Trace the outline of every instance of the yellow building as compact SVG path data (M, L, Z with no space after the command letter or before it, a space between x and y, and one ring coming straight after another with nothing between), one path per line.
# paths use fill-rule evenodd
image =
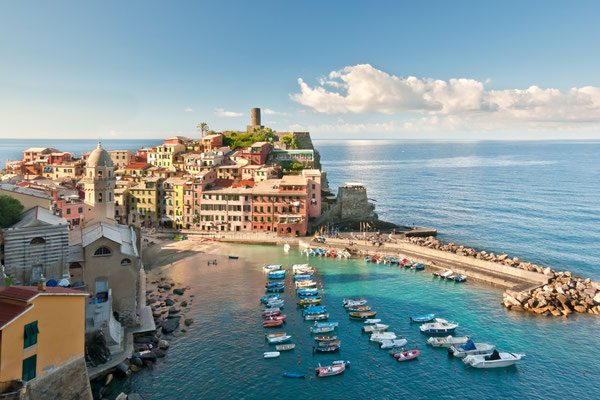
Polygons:
M164 144L157 146L157 159L153 165L169 169L174 169L173 163L176 155L182 152L186 149L185 145L181 144Z
M156 176L143 176L142 181L129 188L129 199L130 215L136 219L130 222L139 223L145 221L157 221L158 219L157 209L158 201L158 192L157 188L159 184L160 178Z
M27 381L52 371L67 362L84 356L85 338L85 309L87 293L67 288L55 287L42 288L23 286L11 286L0 290L0 381L4 382L19 379Z

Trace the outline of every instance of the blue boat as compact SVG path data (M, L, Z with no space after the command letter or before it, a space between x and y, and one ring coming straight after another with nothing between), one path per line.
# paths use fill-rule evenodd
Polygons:
M299 289L298 291L298 295L301 296L305 296L316 295L318 294L318 290L314 288L310 289L306 288L308 289Z
M365 257L364 261L366 262L370 262L371 261L371 257L367 256L368 257Z
M288 372L284 372L282 375L285 377L290 378L305 378L305 374L297 373Z
M262 296L262 300L260 301L264 304L266 304L271 300L278 300L280 299L280 295L278 294L270 294Z
M266 289L266 293L279 293L284 292L285 287L283 286L276 286L272 287L267 287Z
M284 270L277 270L268 273L268 278L271 279L281 279L285 277L286 271Z
M423 315L410 317L410 320L413 322L420 322L420 323L424 322L428 322L434 319L435 318L435 314L426 314L428 315Z
M285 282L283 281L271 281L266 283L266 287L283 286L285 285Z
M425 268L425 264L421 263L420 264L418 263L414 263L411 267L411 269L420 270L424 269Z
M326 313L326 307L324 306L308 306L310 307L306 307L303 311L303 316L310 315L314 315Z
M294 278L295 281L299 281L312 280L314 279L312 275L296 275Z
M321 297L317 295L311 294L307 295L299 295L298 297L301 299L320 299Z

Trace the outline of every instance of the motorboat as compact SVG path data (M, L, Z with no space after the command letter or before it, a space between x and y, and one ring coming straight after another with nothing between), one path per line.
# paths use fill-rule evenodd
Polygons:
M349 313L349 317L350 319L361 320L367 319L376 316L376 311L359 311L357 312L351 312Z
M337 322L315 322L314 325L316 327L338 327L339 323Z
M280 299L278 300L274 300L267 303L267 307L272 308L282 308L284 304L284 300Z
M278 294L270 294L262 296L261 302L264 304L266 304L271 300L278 300L280 299L280 295Z
M461 345L466 344L469 339L470 338L466 336L462 337L454 337L450 335L446 337L431 337L427 340L427 344L436 347L444 347L457 346Z
M376 331L378 331L382 332L388 329L389 327L389 325L384 324L380 324L376 323L378 324L372 324L364 326L362 329L363 332L368 333Z
M407 361L416 359L419 355L420 354L419 350L414 350L406 351L395 354L394 355L394 356L398 362Z
M421 332L427 334L440 334L451 333L460 325L455 322L450 322L443 319L438 318L434 322L422 324L420 327Z
M385 340L380 342L380 348L383 349L391 349L396 348L403 347L409 342L405 339L396 339L392 340Z
M426 314L428 315L423 315L410 317L411 322L420 322L418 323L428 322L433 320L435 316L435 314Z
M423 270L425 268L425 264L421 263L414 263L411 267L411 269L419 270Z
M281 314L281 310L278 308L274 309L270 309L263 311L262 315L263 317L264 318L269 317L276 316Z
M362 297L359 297L355 298L344 298L342 303L345 307L348 303L352 303L361 301L365 301L365 305L366 303L366 299Z
M280 352L276 351L278 352L265 352L264 354L264 358L276 358L280 356Z
M268 273L268 278L271 279L281 279L285 277L286 271L284 270L275 270Z
M284 252L288 253L290 249L290 245L286 243L287 244L284 244L283 248Z
M467 280L468 276L463 274L456 274L453 279L454 281L459 282L465 282Z
M320 336L315 336L315 340L318 341L330 341L337 340L337 336L333 335L318 335Z
M495 349L495 345L491 345L486 343L475 343L469 339L466 344L460 345L452 345L448 350L449 354L453 355L453 356L458 358L462 358L468 355L488 355L492 353Z
M322 333L326 333L334 331L335 327L333 326L325 326L323 327L310 327L311 333L321 334Z
M514 365L525 356L525 354L505 352L499 352L495 349L490 355L469 355L463 358L463 362L468 365L475 368L495 368L508 367Z
M269 272L277 270L280 270L282 267L282 265L265 265L263 268L263 269L265 272Z
M367 300L357 300L355 301L349 301L344 303L344 307L346 308L358 306L362 306L367 304Z
M335 352L339 350L341 346L338 344L331 344L333 345L324 346L320 346L314 347L313 345L313 351L322 352Z
M315 371L318 377L328 377L338 375L344 372L347 366L343 365L339 365L321 366L319 363L319 367L315 368Z
M273 338L282 336L286 336L287 335L286 332L277 332L273 333L270 333L265 335L265 340L267 340Z
M376 324L381 322L381 319L367 319L363 321L365 322L363 323L368 324Z
M284 286L285 284L285 282L283 281L270 281L265 284L265 287L267 287Z
M305 320L313 320L315 321L328 319L329 317L329 313L322 313L320 314L311 314L304 316Z
M273 328L281 326L284 322L283 320L268 320L263 322L263 327L266 328Z
M278 320L285 321L287 317L286 315L280 315L276 316L264 316L264 319L267 320Z
M375 333L371 334L370 339L371 341L380 343L383 341L393 340L397 338L397 336L392 332L378 332L380 333Z
M279 345L276 345L276 350L279 351L287 351L292 350L295 348L295 344L283 344Z
M291 340L292 336L290 335L285 335L281 336L277 336L272 338L267 338L269 344L279 344L287 342Z
M283 377L292 378L305 378L305 374L297 373L288 372L284 372L282 375Z

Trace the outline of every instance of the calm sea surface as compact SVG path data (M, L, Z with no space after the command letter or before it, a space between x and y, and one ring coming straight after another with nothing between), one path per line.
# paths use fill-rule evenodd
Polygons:
M232 251L252 263L250 269L223 258L217 267L208 267L192 258L164 269L164 274L190 287L195 300L189 315L196 320L187 333L172 339L168 357L113 390L137 390L147 399L293 398L321 396L334 399L391 398L444 399L519 398L548 399L569 397L587 399L600 398L597 389L600 373L599 318L585 315L562 320L508 312L500 306L501 292L491 288L439 281L426 274L352 261L309 259L318 269L333 319L340 322L341 353L334 355L311 355L311 337L288 289L284 295L289 321L285 329L299 348L274 360L261 359L266 350L258 300L263 293L265 277L260 268L265 263L293 264L307 259L294 249L288 255L274 246L235 246ZM441 239L512 256L600 280L600 142L419 142L397 141L314 141L333 189L348 181L365 183L382 219L402 224L437 227ZM427 348L424 337L407 317L431 312L460 323L457 335L471 335L477 341L497 344L498 349L528 354L518 368L483 371L466 369L460 361L448 358L444 350ZM398 364L386 352L369 345L367 335L360 335L360 323L350 322L339 306L345 296L366 296L391 330L406 337L423 351L418 361ZM19 157L24 147L49 145L77 153L95 148L94 141L21 141L0 139L0 160ZM340 377L311 380L309 368L336 359L350 360L353 366ZM159 141L103 141L107 149L133 149ZM283 371L307 372L306 380L287 380L280 376Z

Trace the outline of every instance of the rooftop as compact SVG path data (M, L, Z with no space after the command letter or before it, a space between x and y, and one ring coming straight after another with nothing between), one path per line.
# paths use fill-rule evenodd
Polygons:
M36 206L22 213L22 219L8 229L10 230L33 227L47 225L67 225L68 223L66 219L55 215L48 209L38 206Z
M284 175L281 181L281 185L307 186L307 183L306 178L300 175Z
M14 184L0 183L0 190L4 190L22 194L29 195L50 200L54 199L53 198L39 191L31 189L20 187Z
M33 304L19 305L2 302L0 308L0 330L1 330L27 311L34 306Z
M44 290L39 290L37 286L10 286L0 290L0 298L29 302L40 295L78 295L87 296L88 293L78 290L60 287L48 287ZM2 309L4 307L3 303Z

